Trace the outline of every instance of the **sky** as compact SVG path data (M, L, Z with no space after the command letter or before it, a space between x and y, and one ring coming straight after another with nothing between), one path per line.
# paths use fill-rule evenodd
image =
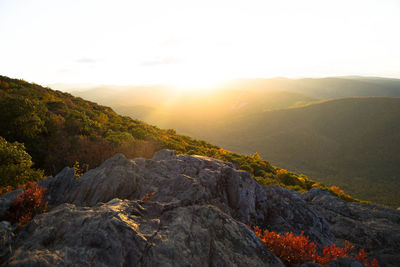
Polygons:
M351 75L376 76L400 78L400 0L394 0L277 0L273 1L265 0L211 0L192 1L188 0L132 0L128 1L112 0L0 0L0 74L44 85L56 83L76 83L129 85L162 83L186 86L208 86L231 78L290 77L317 77Z

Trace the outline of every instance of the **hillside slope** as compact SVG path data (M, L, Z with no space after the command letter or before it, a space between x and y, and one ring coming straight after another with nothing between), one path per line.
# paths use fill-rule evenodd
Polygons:
M248 79L236 80L220 88L221 90L195 95L188 93L167 96L157 107L130 105L130 103L138 103L142 100L137 92L134 100L124 96L124 92L120 92L113 97L103 100L122 114L139 118L164 128L173 128L197 138L204 139L240 153L252 154L257 152L277 165L307 174L322 182L339 185L359 197L396 207L400 205L400 199L397 193L399 189L399 157L400 153L398 127L399 113L400 80L374 77L354 77L287 79L283 78L267 79ZM95 90L86 96L93 97ZM142 104L147 105L145 97ZM321 99L333 101L320 102Z
M252 156L242 155L228 151L204 141L177 134L173 129L163 130L140 121L118 115L110 108L75 97L69 94L56 91L23 81L0 76L0 136L4 137L6 141L24 143L27 151L31 156L36 168L43 169L46 174L55 174L66 166L74 166L80 174L89 168L97 167L106 159L116 153L124 153L128 158L139 157L149 158L157 151L164 148L172 149L179 153L186 153L207 156L231 162L241 169L246 171L265 184L277 184L303 191L310 190L313 186L325 188L325 185L318 184L304 176L293 173L280 172L280 169L272 166L257 154ZM355 200L345 196L341 196L350 200Z
M251 153L257 151L264 157L272 159L273 163L281 166L308 174L327 184L337 184L358 197L394 206L400 205L400 199L398 193L400 189L400 133L400 98L379 98L351 98L331 100L299 108L272 111L234 118L220 126L221 131L214 131L215 136L208 139L230 149L244 153Z
M248 91L258 90L269 91L277 91L275 90L296 92L313 97L321 99L364 96L396 97L400 97L400 79L395 79L368 77L348 77L343 77L312 78L292 79L281 78L267 79L241 79L234 81L228 85L229 88L240 89Z
M303 105L312 102L318 101L318 99L294 92L281 91L265 92L258 92L246 93L240 90L227 90L201 94L194 94L187 92L174 97L173 104L161 104L155 107L139 105L134 106L127 104L116 104L111 100L108 101L118 113L145 121L163 128L171 128L176 129L191 136L197 136L202 138L204 132L231 117L242 115L255 113Z

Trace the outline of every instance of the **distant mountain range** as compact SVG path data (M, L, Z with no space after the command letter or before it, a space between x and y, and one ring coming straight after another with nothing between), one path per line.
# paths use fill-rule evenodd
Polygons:
M164 128L171 128L194 137L204 139L240 153L252 154L256 152L276 165L292 170L304 173L319 181L329 184L337 184L356 197L394 206L400 206L400 198L398 194L400 187L400 98L400 80L387 78L350 76L346 77L291 79L282 78L266 79L243 79L230 82L213 91L195 92L177 92L169 87L128 87L122 88L102 87L74 93L75 95L113 107L119 113L133 117Z
M347 201L360 201L345 194L336 188L329 188L323 184L313 181L304 175L288 172L272 165L268 162L262 159L258 153L251 155L241 155L203 141L194 139L188 136L177 134L175 130L170 129L164 130L125 116L118 115L110 108L74 96L20 80L0 76L0 194L17 188L30 181L37 181L43 178L41 174L53 175L68 166L73 166L74 175L79 176L88 169L98 166L106 159L117 153L123 153L126 157L133 158L139 157L150 158L158 151L165 148L173 150L177 153L204 156L233 163L232 167L247 171L263 185L274 184L302 192L306 192L315 187L327 190Z

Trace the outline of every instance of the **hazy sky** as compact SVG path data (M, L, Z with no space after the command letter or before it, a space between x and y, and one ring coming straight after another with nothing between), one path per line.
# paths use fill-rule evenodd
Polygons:
M400 78L400 0L317 0L269 1L201 0L197 1L183 0L94 1L84 0L0 0L0 74L42 84L61 83L133 84L150 83L170 83L202 85L229 78L285 76L289 77L351 75L368 75Z

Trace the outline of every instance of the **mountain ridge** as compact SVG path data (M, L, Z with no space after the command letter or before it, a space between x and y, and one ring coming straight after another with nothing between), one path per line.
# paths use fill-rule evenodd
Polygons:
M256 150L264 157L272 159L273 164L305 173L325 183L332 184L337 184L360 198L366 198L395 206L400 204L397 193L400 186L397 165L398 159L399 128L396 122L400 120L400 99L396 98L350 98L329 100L299 108L261 113L234 119L222 128L226 130L220 134L230 138L208 139L233 150L248 153ZM368 183L375 184L373 190L367 187L361 190L362 178L368 179ZM351 184L348 178L360 177ZM241 125L235 128L231 125ZM232 140L236 140L234 147Z
M217 97L212 101L199 98L193 103L183 97L181 101L177 101L175 108L159 109L120 107L111 98L109 104L114 105L117 110L125 115L136 117L162 127L172 128L196 138L205 139L234 151L250 155L257 152L265 158L270 159L273 164L296 172L305 173L315 180L332 185L338 185L359 198L366 199L395 207L400 206L400 201L396 191L400 190L397 162L400 152L399 141L397 137L398 127L400 80L372 77L333 77L310 79L244 79L232 82L219 92L212 93ZM363 188L356 186L365 183L370 185ZM199 109L205 101L207 108ZM180 104L184 102L189 102L188 107ZM314 98L306 94L314 92ZM314 109L314 115L306 109ZM328 132L336 133L336 137ZM278 114L293 114L283 116Z
M73 96L69 94L56 91L23 81L0 76L1 87L0 94L0 135L6 138L6 141L24 143L27 151L31 156L36 168L43 169L46 174L55 174L66 166L73 166L82 171L99 166L105 159L118 152L132 158L140 156L150 158L157 151L164 148L172 149L180 153L203 155L230 162L242 169L248 171L252 176L266 184L277 184L302 191L307 191L314 187L320 187L331 191L349 201L360 201L329 189L324 185L313 181L304 175L281 171L266 161L261 159L257 153L251 156L237 154L206 142L178 134L172 129L163 130L136 120L118 115L109 108Z

